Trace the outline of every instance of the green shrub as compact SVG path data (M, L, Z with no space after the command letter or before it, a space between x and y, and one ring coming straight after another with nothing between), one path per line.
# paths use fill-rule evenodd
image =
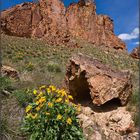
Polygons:
M138 126L140 120L139 117L139 111L138 113L139 105L139 100L140 96L138 91L136 90L135 90L132 95L129 103L127 106L127 110L131 112L133 112L133 120L135 124L135 126Z
M61 72L61 67L60 69L59 65L55 64L48 64L47 68L49 72L57 72L55 73Z
M72 103L70 103L70 100L73 100L72 96L65 94L67 93L63 90L57 89L53 86L49 86L47 89L46 86L41 86L38 90L34 90L33 95L34 93L34 98L33 102L29 104L26 108L26 115L23 124L23 128L21 129L28 133L29 135L29 140L82 140L84 139L83 135L82 130L79 125L78 120L76 117L78 108Z
M25 68L26 68L27 71L32 71L34 68L35 67L33 63L32 62L28 62L30 63L27 63Z
M9 89L11 86L11 80L7 77L0 77L0 91Z
M135 126L139 126L140 119L139 118L139 113L135 113L133 116L133 120L135 124Z
M131 99L130 103L131 101L131 105L136 105L136 107L139 103L139 97L140 99L139 91L135 91L132 95Z

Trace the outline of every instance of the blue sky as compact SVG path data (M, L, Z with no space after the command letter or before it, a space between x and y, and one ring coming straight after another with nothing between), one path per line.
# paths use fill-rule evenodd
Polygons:
M96 4L97 13L100 14L105 14L111 17L114 21L114 28L115 34L125 41L127 45L128 51L130 52L134 47L138 46L139 38L139 32L138 28L139 24L139 10L138 12L139 4L139 0L95 0ZM15 5L24 2L30 2L33 0L0 0L1 3L0 4L1 5L0 9L3 10ZM66 6L67 6L72 2L77 1L79 0L63 0Z

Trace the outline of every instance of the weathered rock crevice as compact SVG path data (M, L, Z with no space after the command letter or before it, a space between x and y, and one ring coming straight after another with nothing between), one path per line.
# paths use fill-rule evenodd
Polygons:
M85 74L87 73L84 71L83 72L82 71L78 77L78 75L72 80L70 84L72 88L74 85L75 87L75 89L74 90L70 90L70 92L74 94L74 98L76 102L83 104L83 103L87 103L92 102L91 96L90 95L90 91L86 76Z

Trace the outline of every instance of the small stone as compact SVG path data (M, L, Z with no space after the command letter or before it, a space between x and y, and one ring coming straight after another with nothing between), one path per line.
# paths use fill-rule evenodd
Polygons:
M2 64L1 73L2 71L2 76L6 76L10 78L19 79L20 79L19 76L19 74L17 70L9 66L3 65Z

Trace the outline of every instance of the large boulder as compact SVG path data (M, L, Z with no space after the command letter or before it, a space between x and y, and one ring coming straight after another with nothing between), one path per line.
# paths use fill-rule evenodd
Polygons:
M95 3L91 0L79 0L79 2L71 4L67 9L61 0L39 0L39 3L26 3L20 4L1 12L1 24L2 32L8 35L11 35L25 37L31 37L44 38L51 44L62 44L70 46L73 46L75 43L72 38L79 38L84 40L95 44L101 46L106 46L117 49L126 50L125 43L114 34L113 20L107 16L103 15L96 15L96 7Z
M138 47L134 48L131 53L130 56L136 59L140 59L140 50L139 45Z
M128 101L130 94L131 96L132 91L131 74L127 71L119 71L104 64L95 58L91 58L87 56L81 55L83 54L79 54L74 56L70 59L70 63L67 68L66 77L65 79L66 85L69 91L74 97L76 99L86 100L87 99L92 100L92 103L98 106L102 105L109 101L113 99L119 99L120 103L124 106Z

